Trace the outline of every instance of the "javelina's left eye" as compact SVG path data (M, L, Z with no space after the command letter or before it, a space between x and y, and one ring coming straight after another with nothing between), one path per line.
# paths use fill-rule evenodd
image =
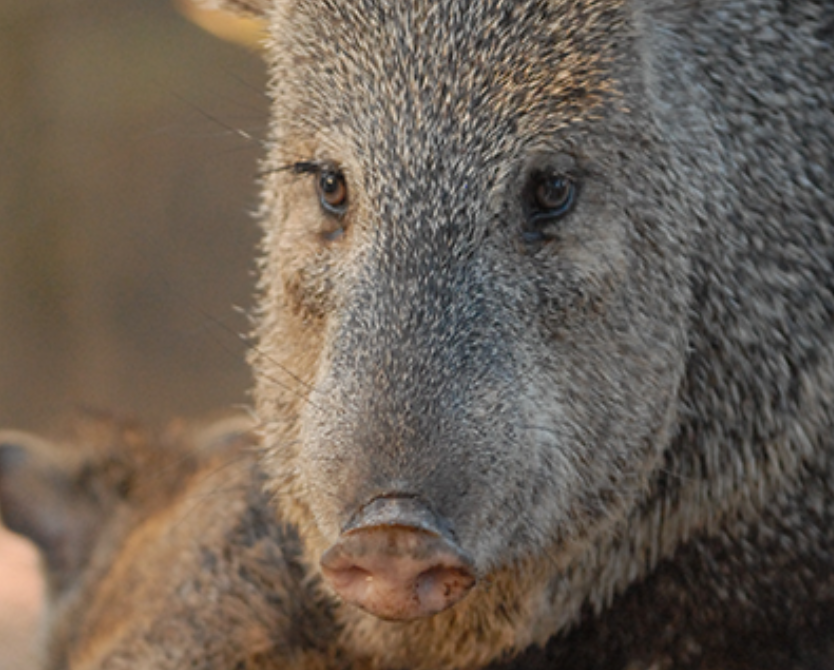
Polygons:
M526 242L540 242L548 238L553 233L548 231L549 226L567 214L575 204L577 187L573 179L564 175L545 172L536 172L531 175L530 181L525 191L525 205L527 220L523 233Z
M337 171L326 169L320 172L318 178L318 191L321 204L324 209L331 214L340 215L346 211L348 202L348 190L343 174Z

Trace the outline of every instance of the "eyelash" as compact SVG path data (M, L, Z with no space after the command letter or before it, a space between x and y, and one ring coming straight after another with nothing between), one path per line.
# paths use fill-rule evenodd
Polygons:
M318 174L324 170L328 169L328 166L322 163L311 161L301 161L288 165L279 169L290 171L297 175L310 174Z
M315 161L298 161L298 162L282 165L278 167L265 170L258 173L257 177L264 177L271 174L288 172L296 175L317 174L324 170L328 169L328 164Z

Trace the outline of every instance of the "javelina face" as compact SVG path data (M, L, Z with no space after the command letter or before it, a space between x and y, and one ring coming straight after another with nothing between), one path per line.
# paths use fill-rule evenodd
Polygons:
M666 442L683 365L687 264L684 250L687 207L649 114L628 19L618 3L556 2L369 2L290 3L273 15L274 145L268 164L261 345L254 357L269 465L284 504L307 537L311 555L343 598L383 618L410 619L434 614L462 599L475 582L537 556L554 574L587 542L635 505Z

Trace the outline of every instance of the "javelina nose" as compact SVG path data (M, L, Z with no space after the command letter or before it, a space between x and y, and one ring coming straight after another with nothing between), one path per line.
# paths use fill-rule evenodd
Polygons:
M436 614L460 601L474 585L476 580L471 561L442 528L436 517L420 502L412 498L390 497L376 499L364 507L348 524L335 544L323 554L321 565L324 576L341 598L383 619L394 620L409 620Z

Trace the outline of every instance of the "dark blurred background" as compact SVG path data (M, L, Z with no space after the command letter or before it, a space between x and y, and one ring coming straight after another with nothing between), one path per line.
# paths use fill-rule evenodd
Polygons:
M104 407L157 425L174 416L199 416L246 402L249 377L241 335L249 329L246 317L234 308L248 309L253 291L253 260L258 234L251 212L257 207L255 176L266 117L264 69L256 52L209 35L182 17L168 0L0 0L0 427L45 431L77 406ZM0 532L0 670L26 670L32 667L32 632L38 613L40 587L32 548Z

